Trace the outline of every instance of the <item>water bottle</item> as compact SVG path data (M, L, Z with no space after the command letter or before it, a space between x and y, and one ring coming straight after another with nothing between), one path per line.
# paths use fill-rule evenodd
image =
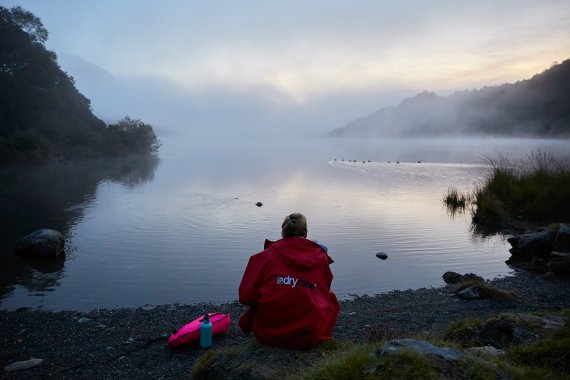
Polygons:
M211 347L212 343L212 325L210 321L209 316L207 313L204 317L202 322L200 326L200 346L204 349Z

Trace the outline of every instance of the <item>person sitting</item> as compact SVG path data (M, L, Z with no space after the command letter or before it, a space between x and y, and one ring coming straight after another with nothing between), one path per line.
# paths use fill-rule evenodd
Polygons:
M266 240L266 246L264 250L250 257L239 288L239 302L250 306L238 323L244 333L253 333L258 341L268 345L301 350L310 349L323 340L331 339L340 308L335 294L330 290L333 276L329 266L330 260L324 246L307 238L307 222L305 216L298 212L285 217L282 227L282 239L275 242Z

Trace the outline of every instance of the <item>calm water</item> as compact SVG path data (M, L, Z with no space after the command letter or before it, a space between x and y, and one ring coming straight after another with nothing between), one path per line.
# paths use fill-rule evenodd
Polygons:
M309 220L309 238L318 239L329 246L329 255L335 259L333 289L341 297L353 294L374 294L393 290L443 285L441 276L445 271L476 272L487 279L512 273L504 262L509 256L505 239L499 236L484 237L472 232L468 215L449 216L440 201L450 185L463 189L470 189L488 170L481 157L507 151L513 157L544 147L558 152L567 149L567 142L519 140L396 140L381 142L324 140L289 141L213 141L187 142L165 140L159 159L133 159L114 162L86 163L1 171L0 205L2 209L0 308L12 310L23 306L53 310L88 310L99 307L234 300L241 277L249 256L261 250L265 238L279 239L281 221L287 213L302 211ZM68 246L66 262L50 266L39 266L14 256L12 250L16 239L41 227L52 227L64 233ZM377 251L386 252L390 257L384 262L374 257Z

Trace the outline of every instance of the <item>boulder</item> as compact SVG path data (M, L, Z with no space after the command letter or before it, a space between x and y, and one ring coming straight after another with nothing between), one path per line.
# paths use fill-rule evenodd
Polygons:
M512 248L510 251L512 255L518 258L527 259L538 256L543 257L548 255L553 250L553 235L546 229L544 229L536 232L520 235L508 238L507 241L511 244Z
M42 259L40 260L62 258L64 255L64 249L65 243L63 235L58 231L50 229L41 229L35 231L19 240L16 244L15 251L18 255L31 259Z

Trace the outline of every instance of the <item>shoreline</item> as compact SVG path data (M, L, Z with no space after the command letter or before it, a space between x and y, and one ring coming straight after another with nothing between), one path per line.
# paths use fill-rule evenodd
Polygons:
M205 352L196 345L173 349L168 346L168 337L172 332L200 315L213 311L230 312L232 321L228 335L214 338L213 348L237 347L256 343L254 336L245 336L236 324L246 307L235 301L226 304L204 303L188 305L177 304L146 307L91 310L90 312L25 310L15 311L0 311L0 327L3 333L0 339L3 348L0 359L2 369L9 364L33 358L43 359L42 363L29 369L2 373L3 377L16 379L48 377L86 379L125 377L132 378L179 378L188 376L195 361ZM490 285L514 292L518 298L512 301L484 299L466 301L452 295L453 285L411 290L397 290L372 296L366 295L347 300L339 300L341 310L333 335L337 341L363 343L378 329L396 336L435 336L456 320L467 318L485 319L503 312L524 312L570 308L570 282L567 278L545 279L540 275L518 270L513 276L503 277L488 281ZM293 356L299 352L290 351Z

